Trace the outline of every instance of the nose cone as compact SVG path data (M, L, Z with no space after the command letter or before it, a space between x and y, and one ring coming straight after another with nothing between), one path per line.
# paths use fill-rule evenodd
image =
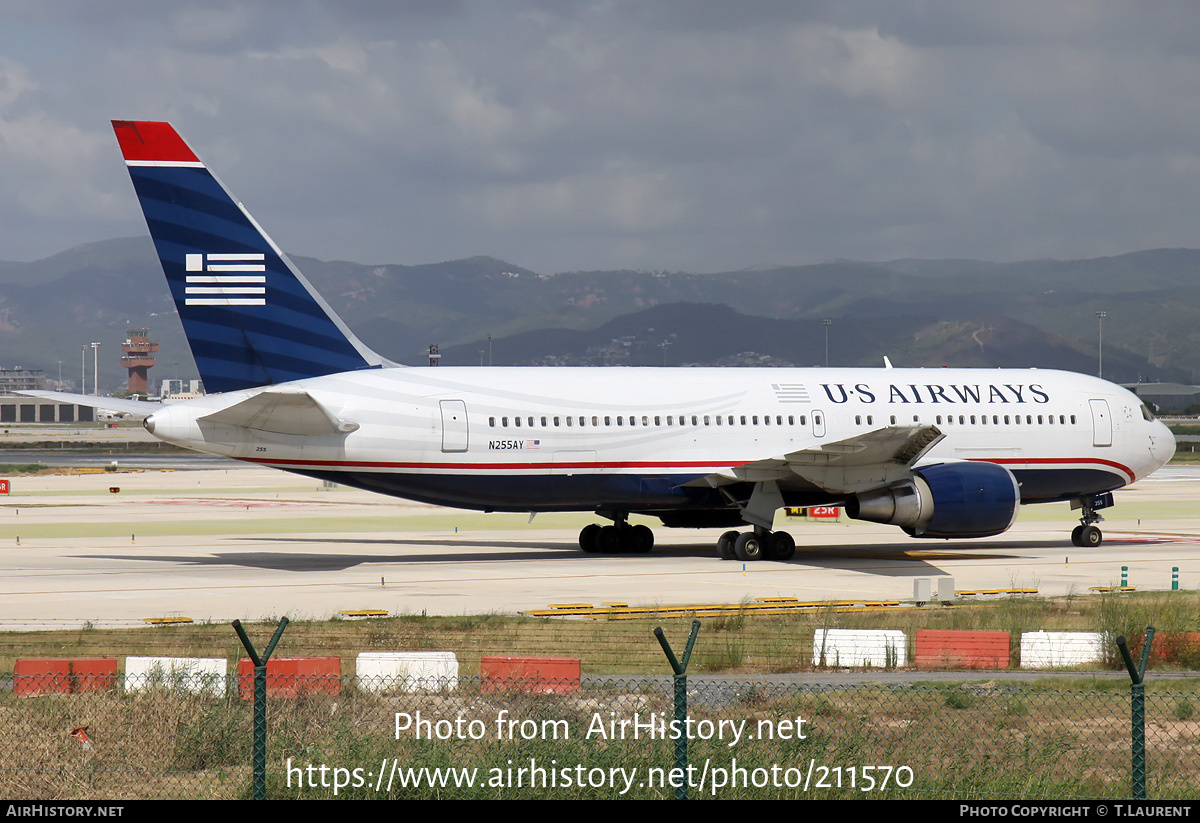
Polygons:
M1176 449L1176 441L1174 435L1168 427L1159 420L1155 420L1153 424L1154 428L1150 438L1150 450L1154 459L1159 466L1164 465L1172 459Z

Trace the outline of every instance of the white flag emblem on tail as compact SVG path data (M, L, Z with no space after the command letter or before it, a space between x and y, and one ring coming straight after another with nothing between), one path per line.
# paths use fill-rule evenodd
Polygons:
M211 254L185 254L186 285L185 290L185 305L234 306L255 306L266 305L265 294L265 254Z

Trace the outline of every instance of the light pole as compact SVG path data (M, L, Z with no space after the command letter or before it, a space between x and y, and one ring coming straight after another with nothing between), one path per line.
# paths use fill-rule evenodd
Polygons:
M85 344L81 346L81 373L80 394L87 394L86 387L86 362L85 358L87 349L87 345Z
M1103 378L1103 320L1106 316L1106 311L1095 311L1098 322L1098 377Z
M94 358L94 394L99 397L98 382L98 351L101 344L100 342L94 342L90 344L93 350Z
M492 348L493 336L490 332L487 336L488 346L488 365L489 367L493 365Z
M822 323L824 327L825 337L825 367L829 367L829 328L832 323L832 319L823 319Z

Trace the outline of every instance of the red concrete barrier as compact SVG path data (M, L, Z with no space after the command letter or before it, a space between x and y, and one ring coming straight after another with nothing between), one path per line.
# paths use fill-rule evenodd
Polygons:
M100 658L32 659L17 659L14 671L14 693L18 695L33 695L55 693L80 693L98 691L115 688L117 678L117 658Z
M1157 632L1154 637L1149 660L1171 664L1183 668L1193 668L1200 667L1200 632ZM1144 636L1139 634L1127 638L1134 660L1139 660Z
M1007 632L919 629L916 634L915 661L918 669L1006 669L1010 667L1010 636Z
M269 697L287 697L292 698L314 694L339 694L341 683L341 662L339 657L314 657L310 658L271 658L267 664L267 693ZM244 700L253 699L254 683L254 664L249 658L241 658L238 663L239 696Z
M482 691L490 692L508 689L538 693L574 693L580 689L581 673L581 660L576 658L484 656L481 660Z

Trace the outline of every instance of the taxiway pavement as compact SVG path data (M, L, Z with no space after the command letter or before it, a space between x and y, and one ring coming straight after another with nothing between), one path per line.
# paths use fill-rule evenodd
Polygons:
M1169 589L1175 566L1183 589L1200 585L1200 467L1170 466L1116 496L1116 507L1105 512L1105 543L1095 550L1072 547L1068 534L1077 521L1065 503L1025 508L1011 532L976 541L914 541L895 528L853 521L816 522L780 516L776 526L791 531L799 547L794 559L786 563L720 561L713 550L719 531L655 529L657 545L652 555L585 555L577 548L577 531L594 518L573 515L484 514L450 510L401 501L260 468L143 471L12 478L10 494L0 498L0 629L130 625L147 618L179 615L209 621L270 617L323 618L348 609L378 608L393 613L455 614L522 611L565 602L661 605L724 603L783 596L804 600L909 599L915 577L953 577L958 590L1028 587L1050 596L1118 584L1126 566L1129 584L1141 589Z

